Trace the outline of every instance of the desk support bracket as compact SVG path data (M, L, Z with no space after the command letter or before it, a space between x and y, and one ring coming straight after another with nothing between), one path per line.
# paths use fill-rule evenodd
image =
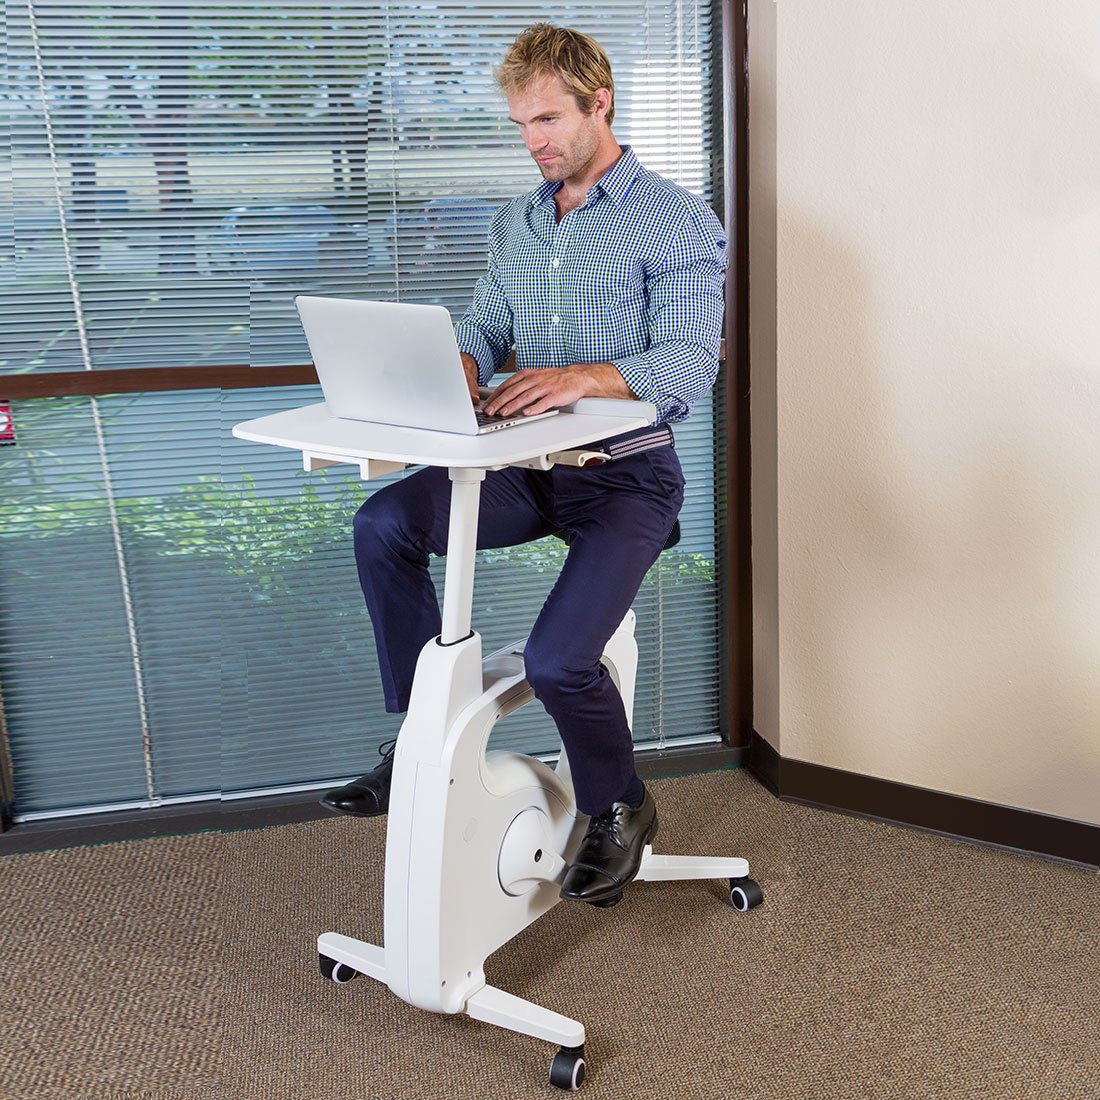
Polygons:
M372 458L366 459L355 459L345 456L308 451L303 451L303 469L308 473L319 469L344 464L359 465L361 480L370 480L402 471L407 467L406 463Z

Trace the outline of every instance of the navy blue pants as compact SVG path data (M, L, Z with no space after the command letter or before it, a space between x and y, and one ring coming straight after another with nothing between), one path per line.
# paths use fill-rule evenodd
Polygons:
M547 471L513 468L488 472L481 488L477 548L513 547L563 530L570 538L566 561L531 630L524 653L527 681L557 725L569 760L579 811L589 815L601 813L622 796L635 776L633 745L621 696L600 660L607 641L618 627L669 535L684 500L684 476L674 448L671 444L589 468L556 466ZM362 505L354 517L354 544L359 577L374 630L387 712L406 711L417 660L424 645L442 631L437 594L428 569L429 554L445 554L449 520L451 483L446 469L429 466L378 491Z

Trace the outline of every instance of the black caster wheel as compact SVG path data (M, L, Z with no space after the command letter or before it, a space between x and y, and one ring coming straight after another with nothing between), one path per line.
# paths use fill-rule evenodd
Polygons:
M567 1091L577 1091L583 1082L586 1068L584 1057L584 1045L574 1048L562 1047L553 1059L549 1073L549 1080L554 1086Z
M360 972L347 965L330 958L319 953L319 966L323 976L339 984L344 984L360 976Z
M764 897L761 886L750 878L730 878L730 891L729 900L731 905L740 912L745 912L763 903Z

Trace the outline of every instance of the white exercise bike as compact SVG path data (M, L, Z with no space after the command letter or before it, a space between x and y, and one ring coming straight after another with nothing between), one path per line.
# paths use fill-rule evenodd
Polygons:
M447 466L452 484L441 635L424 646L417 664L410 704L396 744L388 815L385 875L384 948L331 931L317 937L322 974L340 984L363 974L382 982L408 1003L437 1013L460 1014L560 1045L550 1067L550 1082L568 1091L579 1088L585 1075L584 1024L485 983L484 963L490 955L559 902L559 887L590 820L577 810L564 747L555 769L524 753L485 749L495 723L534 699L524 675L523 640L483 657L481 636L470 628L480 487L487 470L519 465L548 469L556 463L582 464L603 457L575 446L653 422L652 405L585 398L561 416L472 439L361 422L350 429L313 406L237 425L235 436L303 450L306 470L341 462L358 463L364 479L387 474L411 463ZM764 899L743 858L656 855L647 844L636 881L728 878L731 905L744 912ZM634 611L628 611L600 658L622 695L628 722L632 722L637 656Z

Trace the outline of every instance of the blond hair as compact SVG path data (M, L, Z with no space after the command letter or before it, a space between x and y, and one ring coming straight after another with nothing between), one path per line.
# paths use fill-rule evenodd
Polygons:
M493 70L493 78L506 96L526 92L541 76L557 74L568 92L573 94L581 111L591 115L595 104L595 92L602 87L611 91L611 104L605 117L609 126L614 118L614 87L610 62L605 51L596 40L583 32L546 23L536 23L522 31L507 51L500 65Z

